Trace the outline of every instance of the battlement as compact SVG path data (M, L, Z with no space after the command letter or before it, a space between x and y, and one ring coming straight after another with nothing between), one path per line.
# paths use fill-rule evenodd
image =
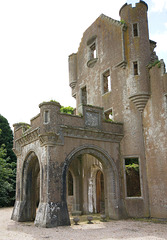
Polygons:
M167 154L166 142L167 116L167 75L164 62L158 59L155 51L156 43L149 38L147 13L148 7L144 1L138 1L135 6L125 4L120 10L121 22L101 14L84 33L78 51L70 55L68 59L69 65L69 84L72 90L72 95L76 100L76 115L62 112L61 106L57 101L43 102L39 105L39 114L30 120L30 124L20 123L14 125L14 144L13 149L17 157L16 205L13 212L12 219L18 221L31 221L35 219L35 225L42 227L56 227L70 224L69 213L91 214L104 212L107 217L114 219L133 217L137 218L146 217L167 218L167 209L164 203L167 198L166 186L167 182L166 174L167 170L166 158ZM135 164L135 169L131 168Z
M113 141L113 139L118 142L122 139L123 135L123 124L121 123L111 122L105 121L103 114L103 108L94 106L83 105L83 116L73 115L59 112L61 105L56 102L44 102L39 105L40 109L40 114L31 121L31 125L23 123L17 124L14 125L14 151L19 156L20 148L34 141L39 140L41 145L47 144L52 145L64 145L64 137L66 136L76 138L87 138L88 136L94 139L100 140L104 138L106 142L107 141ZM32 123L36 120L39 125Z
M141 8L141 6L145 6L147 11L148 11L148 7L147 3L143 2L145 1L140 0L140 2L135 4L135 7L132 6L132 4L129 4L125 3L121 8L119 12L120 18L123 10L124 11L128 9L129 10L138 9L136 8Z

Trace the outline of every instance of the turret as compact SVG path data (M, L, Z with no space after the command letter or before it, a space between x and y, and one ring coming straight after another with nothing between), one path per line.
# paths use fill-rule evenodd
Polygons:
M134 102L139 111L142 112L146 104L149 97L150 88L149 85L149 76L147 66L149 64L151 55L150 50L150 44L148 30L147 12L148 8L147 4L143 1L139 1L134 8L131 4L129 5L125 4L120 10L120 14L121 20L125 22L127 26L127 30L125 34L125 49L126 59L128 64L129 70L129 76L127 84L130 95L130 99Z
M60 109L61 105L57 102L51 101L49 102L44 102L39 105L40 111L40 136L47 136L50 138L50 142L55 136L55 134L58 134L60 121Z
M72 95L74 95L74 91L77 81L77 54L74 54L74 53L70 55L68 60L69 62L69 84L72 90Z

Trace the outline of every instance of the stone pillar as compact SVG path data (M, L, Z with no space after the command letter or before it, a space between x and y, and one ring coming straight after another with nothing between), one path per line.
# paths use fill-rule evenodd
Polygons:
M51 146L48 145L48 141L50 144L52 143L45 139L47 144L45 147L47 152L46 155L46 164L44 173L46 176L45 185L45 192L42 194L45 195L45 200L44 202L40 202L37 212L35 221L35 225L37 226L50 228L51 227L70 225L70 223L67 205L66 199L62 198L63 185L62 178L63 180L62 171L62 165L59 161L59 157L61 158L62 157L57 154L56 148L57 148L56 144ZM53 141L52 144L54 143Z
M66 200L62 199L62 192L63 188L62 179L62 173L61 156L57 155L57 150L58 146L57 145L59 137L59 125L61 120L60 115L60 104L55 102L48 102L40 104L41 115L40 134L40 140L42 145L47 149L46 160L46 194L46 202L41 202L39 205L36 216L35 223L36 226L45 227L52 227L70 225L70 223L68 211L67 204Z

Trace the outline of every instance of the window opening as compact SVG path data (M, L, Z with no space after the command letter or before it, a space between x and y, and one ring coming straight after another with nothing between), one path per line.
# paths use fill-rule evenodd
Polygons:
M136 60L134 63L133 61L133 65L134 75L138 75L138 64Z
M140 175L139 162L138 158L125 158L125 167L126 183L127 197L140 197L141 195L140 179Z
M49 111L48 110L44 112L44 123L48 123L49 121Z
M138 36L138 24L136 23L134 24L133 25L133 33L134 37Z
M97 57L96 52L96 46L95 41L90 47L90 59L93 59Z
M71 173L69 170L68 175L68 196L73 196L73 178Z
M109 111L107 111L104 113L105 117L106 120L113 121L113 113L111 108Z
M110 71L109 70L107 71L103 74L103 93L106 93L111 91L111 80Z
M87 103L87 94L86 85L85 87L81 89L81 100L82 104L86 105Z
M90 68L94 67L95 63L96 65L97 59L97 45L96 40L97 36L95 36L97 35L93 36L87 41L88 51L88 57L87 66Z

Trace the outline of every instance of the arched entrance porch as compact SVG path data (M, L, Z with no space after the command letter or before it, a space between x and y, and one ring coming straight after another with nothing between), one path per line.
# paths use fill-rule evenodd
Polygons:
M117 169L113 160L106 151L96 146L92 145L84 145L72 151L67 157L65 161L63 172L63 193L62 198L65 202L68 196L66 191L67 175L69 170L73 172L74 179L74 206L76 206L75 211L78 211L84 214L100 212L104 211L107 216L114 219L119 219L119 209L120 201L118 176ZM88 163L89 167L84 166ZM87 163L84 162L87 157ZM103 204L101 200L104 200ZM102 203L100 207L100 202ZM97 192L100 190L100 193Z
M90 154L82 154L78 160L78 158L74 159L69 166L67 177L67 201L68 209L70 213L75 215L79 214L100 213L105 213L105 198L104 183L103 168L103 164L95 157Z

